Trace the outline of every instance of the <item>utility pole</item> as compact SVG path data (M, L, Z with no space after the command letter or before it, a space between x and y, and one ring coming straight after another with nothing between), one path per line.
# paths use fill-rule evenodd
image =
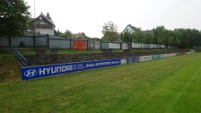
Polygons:
M35 0L34 1L34 34L36 34L36 17L35 4Z

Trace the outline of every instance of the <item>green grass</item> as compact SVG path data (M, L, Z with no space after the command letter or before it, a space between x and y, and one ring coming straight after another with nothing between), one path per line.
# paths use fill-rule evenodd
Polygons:
M201 63L201 54L197 52L197 54L181 56L156 60L113 67L98 69L75 73L53 77L49 77L25 81L20 81L9 83L0 84L0 112L13 112L15 113L32 112L36 113L41 112L48 113L46 112L82 113L201 113Z
M20 54L25 55L36 55L36 51L32 50L19 50Z

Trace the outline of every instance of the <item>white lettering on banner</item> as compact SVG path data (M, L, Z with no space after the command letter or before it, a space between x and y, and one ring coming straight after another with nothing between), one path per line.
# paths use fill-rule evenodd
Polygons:
M119 61L113 61L112 64L119 64Z
M79 64L78 66L77 64L77 69L85 69L85 66L83 64Z
M45 75L45 68L42 69L44 70L39 69L39 75Z
M95 67L96 64L92 63L88 63L90 64L86 64L86 67Z
M44 68L47 70L47 74L51 73L50 72L50 68Z
M102 62L96 63L96 66L100 66L109 65L111 64L111 61L107 62Z
M71 71L73 70L72 65L67 65L69 66L59 66L53 67L43 68L39 68L39 76L43 75L52 74L60 73L64 72Z
M61 69L61 67L56 68L58 69L58 72L62 72Z

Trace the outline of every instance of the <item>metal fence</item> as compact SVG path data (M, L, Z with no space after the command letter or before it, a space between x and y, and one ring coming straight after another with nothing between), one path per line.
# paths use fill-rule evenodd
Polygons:
M131 43L113 42L102 42L98 40L90 40L74 39L62 38L62 37L47 35L35 35L31 36L26 36L18 38L11 38L11 46L16 47L28 47L32 48L39 47L48 47L49 49L58 48L65 49L80 50L84 50L103 49L125 49L123 50L134 48L165 48L165 46L164 45L154 44L149 44L135 43ZM0 47L9 47L9 42L8 38L2 37L4 38L0 38Z

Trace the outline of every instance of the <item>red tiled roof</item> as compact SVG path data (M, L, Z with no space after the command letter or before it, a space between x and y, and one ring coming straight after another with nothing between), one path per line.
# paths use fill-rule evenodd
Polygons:
M79 37L86 36L84 32L80 32L72 35L75 37Z

